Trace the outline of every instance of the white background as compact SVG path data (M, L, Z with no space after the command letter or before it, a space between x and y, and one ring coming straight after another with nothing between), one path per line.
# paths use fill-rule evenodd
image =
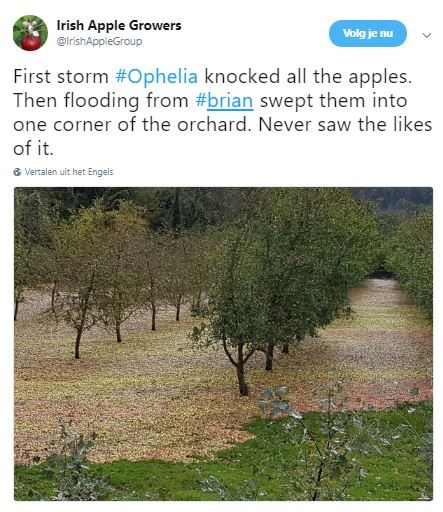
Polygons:
M363 1L347 0L304 2L247 0L142 2L127 0L119 4L86 1L62 2L25 0L4 5L1 18L0 49L4 66L1 102L1 175L0 200L3 249L1 253L1 320L3 339L1 345L1 499L12 510L64 509L75 510L79 508L121 510L123 504L13 503L13 338L12 305L13 279L13 186L221 186L248 185L337 186L434 186L435 236L435 260L441 262L442 201L441 176L441 20L437 1L379 0ZM432 133L400 134L303 134L299 133L169 134L70 134L41 136L54 146L54 157L15 157L11 148L21 140L36 137L11 133L14 119L89 118L85 112L67 113L36 109L15 109L12 92L25 89L13 85L13 68L26 67L31 71L108 71L112 77L118 68L163 69L173 71L179 67L200 71L205 67L221 71L241 71L251 67L268 73L278 66L287 72L298 67L325 68L337 71L378 71L386 67L397 72L407 71L414 83L408 90L392 86L376 88L381 93L408 94L408 116L415 119L433 120ZM127 37L143 37L144 46L92 48L83 46L57 47L56 35L75 36L96 34L56 32L56 19L118 21L181 21L183 28L178 32L128 32ZM328 36L329 26L338 19L399 19L409 30L406 43L398 48L339 48L332 45ZM440 400L441 319L435 313L435 452L437 456L435 471L435 499L433 503L401 503L402 510L432 509L441 501L440 482L441 423ZM22 52L12 41L12 24L26 13L43 17L49 28L49 40L38 52ZM111 178L16 177L11 173L15 167L60 167L114 168L116 174ZM195 88L151 88L156 93L177 95L210 90L255 95L308 94L309 88L211 86L202 86ZM354 510L352 503L304 504L272 504L273 509L324 507L333 510ZM335 111L299 115L303 118L357 118L357 113ZM89 117L115 120L129 117L125 110L93 113ZM442 284L439 269L435 267L435 311L440 308ZM100 95L100 89L71 85L60 89ZM116 88L112 81L108 88L133 95L145 93L139 87ZM180 504L173 507L205 510L206 504ZM297 120L297 114L273 112L275 118ZM253 508L249 505L210 503L212 507ZM37 86L35 94L51 95L52 86ZM152 508L154 504L125 504L123 508ZM314 93L319 89L339 93L338 86L317 86ZM172 503L154 505L160 510L171 510ZM268 505L254 502L254 509L268 509ZM154 117L172 118L169 114L153 112ZM372 503L361 503L358 507L372 509ZM396 504L383 504L376 507L395 508ZM433 33L429 39L423 38L422 32ZM349 94L349 87L343 86L342 94ZM390 117L382 111L373 115Z

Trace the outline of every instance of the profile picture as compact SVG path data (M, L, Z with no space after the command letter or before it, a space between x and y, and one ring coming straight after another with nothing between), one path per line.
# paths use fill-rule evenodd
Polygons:
M16 45L20 48L26 51L34 51L40 49L46 42L48 35L48 31L47 26L43 20L39 17L34 15L25 15L18 19L13 26L13 38Z

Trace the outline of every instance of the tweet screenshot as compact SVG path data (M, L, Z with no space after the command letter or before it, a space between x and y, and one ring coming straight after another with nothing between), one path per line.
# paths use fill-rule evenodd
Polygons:
M433 345L435 293L437 312L442 305L442 277L433 271L433 260L442 261L442 133L441 12L437 1L223 1L184 0L62 3L24 0L7 6L0 22L5 84L1 96L2 213L1 316L2 327L1 392L2 509L14 512L41 510L207 510L208 502L219 510L354 510L358 508L411 511L441 508L442 492L432 484L441 480L441 346ZM442 337L442 322L435 314L436 340Z

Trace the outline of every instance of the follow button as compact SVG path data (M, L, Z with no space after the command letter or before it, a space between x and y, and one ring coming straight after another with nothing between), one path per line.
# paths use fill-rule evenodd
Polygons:
M407 30L405 26L402 22L395 20L339 20L332 24L329 31L329 36L334 45L341 47L397 47L405 42L407 35Z

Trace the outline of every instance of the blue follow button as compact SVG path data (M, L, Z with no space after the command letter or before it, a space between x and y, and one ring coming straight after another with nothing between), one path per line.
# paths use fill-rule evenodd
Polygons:
M407 36L407 30L405 26L402 22L395 20L339 20L332 24L329 31L329 36L334 45L341 47L395 47L403 44Z

